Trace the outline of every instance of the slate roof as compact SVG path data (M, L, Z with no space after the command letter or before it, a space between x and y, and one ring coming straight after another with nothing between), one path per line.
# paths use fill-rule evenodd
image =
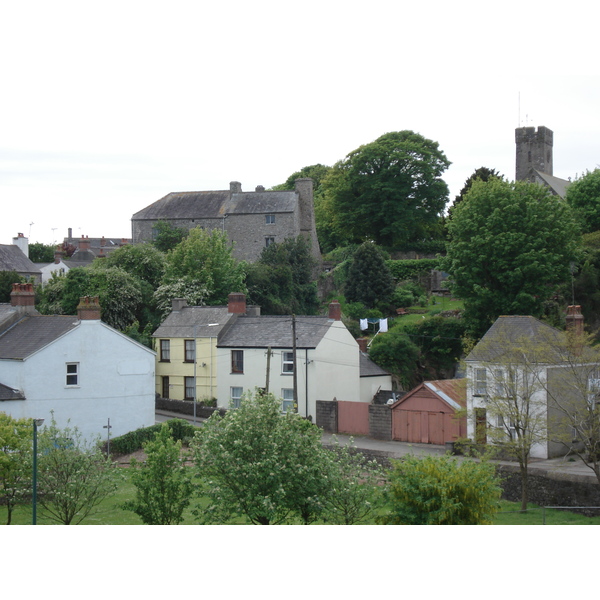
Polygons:
M153 337L158 338L193 338L216 337L222 331L224 327L234 315L228 312L228 306L185 306L181 310L171 312L157 330L154 332Z
M488 362L495 362L503 359L510 360L510 352L514 350L522 350L524 343L538 340L540 344L556 343L560 340L561 332L531 316L500 316L466 358L465 361ZM560 357L549 354L544 362L551 363L560 362Z
M37 351L43 348L79 325L77 317L71 316L41 315L39 316L27 316L0 335L0 359L22 360L30 356Z
M16 390L12 388L0 383L0 401L15 400L25 400L25 396L23 394L20 390Z
M293 348L292 329L292 316L273 316L269 315L257 316L240 315L226 332L222 336L217 345L219 347L250 348L266 348L270 346L274 348ZM296 320L296 348L313 349L318 345L334 322L327 317L321 316L298 316Z
M359 359L360 377L368 377L385 376L390 374L371 360L368 356L368 354L361 351L359 354Z
M227 214L264 214L288 212L293 212L298 204L298 193L294 191L232 192L228 189L218 191L172 192L132 216L132 220L207 219L221 218Z
M535 170L534 171L536 176L540 179L560 197L565 198L567 188L570 184L569 181Z
M15 271L18 273L29 273L32 275L40 275L41 273L34 263L28 258L18 246L13 244L7 245L0 244L0 271Z

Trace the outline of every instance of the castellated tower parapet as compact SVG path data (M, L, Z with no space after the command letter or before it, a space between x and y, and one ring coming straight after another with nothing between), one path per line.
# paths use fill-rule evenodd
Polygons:
M545 126L536 127L524 127L515 129L516 153L516 168L515 181L534 181L532 170L534 170L545 173L549 175L553 175L553 132Z

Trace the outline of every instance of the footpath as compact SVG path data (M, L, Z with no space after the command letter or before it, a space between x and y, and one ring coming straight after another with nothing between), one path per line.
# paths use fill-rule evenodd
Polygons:
M323 445L332 445L334 436L342 446L348 444L352 441L352 446L374 457L381 457L394 460L409 454L420 455L443 455L447 452L445 446L378 440L362 436L352 436L344 434L337 434L323 433L322 438ZM544 460L540 459L533 459L529 464L530 473L535 474L553 479L590 484L596 483L596 477L592 470L584 465L580 458L571 456ZM192 422L192 416L157 409L156 414L156 423L173 418L182 418ZM518 463L506 461L492 461L511 471L518 471ZM204 419L197 416L196 422L197 426L201 426ZM462 461L466 457L456 457Z

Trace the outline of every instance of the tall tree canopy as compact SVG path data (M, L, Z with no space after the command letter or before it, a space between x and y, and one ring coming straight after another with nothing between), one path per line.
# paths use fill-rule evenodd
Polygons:
M453 204L448 211L451 216L453 210L463 199L471 188L474 182L478 180L484 181L488 181L492 178L498 178L502 179L505 178L494 169L487 168L482 166L474 171L474 173L466 180L464 185L459 194L455 198Z
M427 237L429 229L438 222L448 199L448 187L441 177L451 163L439 148L438 143L428 139L415 132L405 131L387 133L371 143L362 146L350 153L333 167L323 181L325 203L330 207L331 226L339 236L347 236L349 242L359 242L369 239L383 246L395 247Z
M577 179L567 187L566 200L575 211L578 218L582 226L583 233L588 233L600 230L600 168L593 171L589 171L583 176Z
M525 182L507 182L497 178L487 182L475 181L464 199L456 208L448 225L450 239L442 268L450 274L453 293L465 301L465 316L473 333L479 335L486 331L499 315L515 314L541 316L544 303L570 275L569 268L577 247L578 231L572 212L564 201L541 186Z

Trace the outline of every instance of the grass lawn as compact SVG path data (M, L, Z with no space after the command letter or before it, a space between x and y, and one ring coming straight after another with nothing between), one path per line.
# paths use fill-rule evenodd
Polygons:
M502 501L501 509L496 518L494 525L540 525L544 524L553 525L600 525L600 516L594 517L588 517L560 509L543 509L536 505L530 503L528 513L519 513L520 503ZM120 505L127 500L133 498L135 490L129 479L128 470L124 469L124 477L115 495L103 501L95 512L83 521L82 525L142 525L141 519L132 512L121 509ZM30 525L32 520L30 505L24 505L16 508L13 514L13 525ZM185 514L183 524L192 525L197 523L190 507ZM38 505L38 524L56 524L43 516ZM6 507L0 507L0 524L6 524ZM244 519L239 519L238 524L244 524ZM191 504L196 505L198 500L193 500Z
M394 328L402 328L406 326L415 324L423 320L423 318L429 318L438 314L443 311L456 310L462 310L464 307L462 300L453 299L445 297L434 297L436 304L429 304L425 307L417 306L408 307L409 310L424 311L419 314L409 314L394 318Z

